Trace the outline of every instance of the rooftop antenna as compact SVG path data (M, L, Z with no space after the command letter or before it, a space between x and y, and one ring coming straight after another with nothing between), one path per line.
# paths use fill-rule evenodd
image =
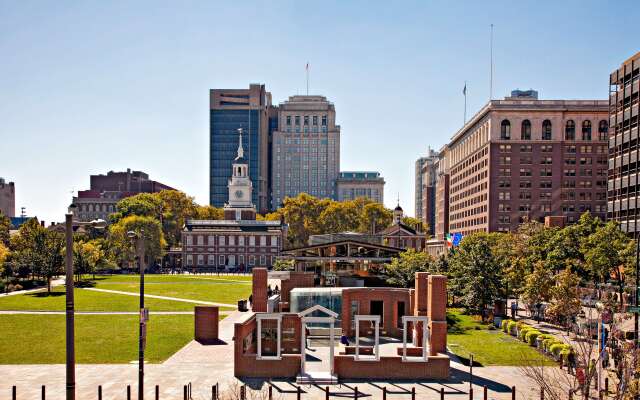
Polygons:
M309 62L307 62L306 65L306 94L308 97L309 93Z
M21 207L21 218L26 218L26 207L22 206L24 207Z
M466 120L467 104L467 82L465 81L462 93L463 93L464 99L464 108L463 125L466 124Z
M489 101L493 100L492 99L493 79L493 29L494 25L492 23L490 26L490 90Z

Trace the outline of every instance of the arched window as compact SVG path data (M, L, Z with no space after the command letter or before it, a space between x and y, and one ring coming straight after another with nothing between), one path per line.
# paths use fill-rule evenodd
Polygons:
M566 122L565 131L565 140L575 140L575 123L573 120L569 120Z
M591 121L588 120L584 120L582 126L582 140L588 141L592 140L591 139L592 128Z
M505 119L505 120L502 121L501 126L501 134L500 138L504 140L510 140L511 136L511 126L509 121Z
M521 131L521 140L531 140L531 124L529 120L525 120L522 122Z
M542 126L542 140L551 140L552 138L552 125L550 120L544 120Z
M608 138L608 122L605 120L601 120L599 123L598 130L599 136L599 140L607 140Z

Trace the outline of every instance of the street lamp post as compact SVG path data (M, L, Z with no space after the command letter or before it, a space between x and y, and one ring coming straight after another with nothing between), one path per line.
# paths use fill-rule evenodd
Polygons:
M131 231L127 233L128 237L134 242L139 263L140 283L140 292L139 296L140 300L139 333L139 349L138 388L138 399L143 400L144 384L144 353L146 341L146 322L147 316L144 304L144 280L145 264L144 260L145 254L144 231L141 229L138 233Z
M65 254L65 283L66 305L65 309L66 331L66 400L75 400L75 332L74 309L74 281L73 258L73 213L70 212L65 215L65 237L66 241ZM83 226L91 226L98 229L102 229L107 226L105 221L99 219L88 222L76 222L76 225ZM73 211L77 206L72 203L69 208Z

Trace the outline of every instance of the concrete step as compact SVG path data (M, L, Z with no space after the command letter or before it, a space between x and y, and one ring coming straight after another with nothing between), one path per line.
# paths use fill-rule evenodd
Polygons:
M304 384L310 385L314 384L319 385L333 385L338 383L338 377L328 372L309 372L302 374L298 375L296 379L296 383L301 385Z

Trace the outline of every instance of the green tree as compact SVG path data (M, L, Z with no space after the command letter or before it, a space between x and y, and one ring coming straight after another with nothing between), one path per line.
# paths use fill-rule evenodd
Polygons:
M464 237L461 243L450 257L449 262L450 272L455 289L462 297L462 302L469 312L481 315L484 321L486 317L485 309L499 299L502 293L502 271L500 262L493 253L496 242L500 234L479 232Z
M582 307L578 291L580 279L569 267L555 276L556 284L550 288L551 303L547 311L548 315L557 322L565 326L577 316L580 312Z
M364 206L360 215L359 231L363 233L379 232L385 229L391 225L393 216L392 211L386 208L381 204L372 202Z
M522 292L523 299L530 309L535 305L549 300L551 295L551 288L554 283L554 276L552 271L547 267L543 261L538 261L534 267L533 272L526 276L525 283Z
M159 221L152 217L131 215L124 218L109 226L108 240L109 238L112 255L119 265L125 265L135 257L135 247L128 235L129 231L138 232L143 231L145 247L145 254L149 263L155 260L163 254L163 250L166 246L166 242Z
M406 225L411 227L417 231L418 232L423 232L425 231L423 222L422 221L418 219L413 217L406 216L402 218L401 222Z
M11 220L0 212L0 243L4 244L5 246L9 246L10 242L10 236L9 232L11 228Z
M197 206L194 218L196 219L213 220L220 220L224 219L224 212L222 208L218 208L208 205L203 206Z
M357 231L359 224L359 217L356 205L353 201L349 201L341 202L331 201L322 211L319 216L318 222L321 227L323 232L329 233L351 231Z
M163 190L155 195L160 199L161 205L161 218L164 234L169 246L175 246L179 245L181 241L182 231L186 220L192 218L197 215L197 206L193 198L180 191L172 190Z
M413 249L408 250L400 253L398 257L394 257L391 262L384 266L383 273L386 277L386 282L393 286L407 288L411 288L415 286L415 276L416 272L430 272L435 262L435 261L427 252L417 252Z
M295 266L295 261L293 260L285 260L277 259L273 264L273 270L278 271L290 271L294 270Z
M116 204L117 211L110 216L111 221L115 223L124 218L131 215L139 216L152 217L160 220L162 216L163 205L161 200L157 193L140 193L133 196L128 197L121 200Z

